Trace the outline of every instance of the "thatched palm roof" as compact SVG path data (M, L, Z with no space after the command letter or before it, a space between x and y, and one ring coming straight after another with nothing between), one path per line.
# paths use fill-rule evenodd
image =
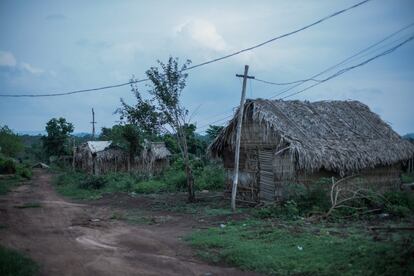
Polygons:
M313 102L268 100L258 99L256 100L247 100L244 107L244 120L249 119L260 125L267 137L274 139L276 133L280 140L275 145L275 154L280 149L288 147L283 154L290 154L295 161L296 169L310 171L316 171L323 168L327 170L337 172L342 175L366 168L371 168L381 165L391 165L414 156L414 146L400 137L392 128L383 121L365 105L357 101L327 101ZM234 149L237 112L234 117L213 142L209 148L212 155L217 157L222 155L224 148L229 147Z
M171 153L167 148L164 142L151 142L150 146L150 150L153 155L155 159L164 159L172 155L171 154Z

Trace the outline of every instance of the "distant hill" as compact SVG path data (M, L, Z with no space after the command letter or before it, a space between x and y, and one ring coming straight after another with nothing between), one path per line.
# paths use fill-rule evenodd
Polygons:
M16 133L21 136L27 135L30 136L38 136L45 135L48 133L45 131L17 131ZM84 132L76 132L71 135L78 137L82 137L91 135L90 133ZM96 134L99 135L99 134L100 133Z

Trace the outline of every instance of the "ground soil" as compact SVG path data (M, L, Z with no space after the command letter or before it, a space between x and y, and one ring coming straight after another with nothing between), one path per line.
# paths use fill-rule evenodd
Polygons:
M94 202L74 202L57 195L52 185L52 174L39 169L35 171L33 179L4 196L0 196L0 244L26 253L40 265L41 275L204 275L258 275L253 273L240 271L234 268L214 266L199 260L193 250L181 239L195 228L201 228L217 224L225 218L218 217L210 218L202 218L188 214L169 212L165 210L154 210L152 201L141 197L133 197L126 195L113 195ZM142 210L152 223L143 223L133 224L114 218L114 214L132 206L136 210Z

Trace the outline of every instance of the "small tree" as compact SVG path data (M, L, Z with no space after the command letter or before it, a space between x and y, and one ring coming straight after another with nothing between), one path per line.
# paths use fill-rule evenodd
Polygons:
M128 150L129 156L129 163L133 165L135 155L139 153L142 148L143 137L143 133L134 125L130 124L124 125L115 125L111 128L107 128L103 127L101 132L100 139L109 140L121 147Z
M185 127L189 122L187 121L188 111L180 102L181 91L185 88L188 74L184 73L187 67L192 62L188 60L179 68L178 59L170 57L167 64L158 61L159 67L152 67L145 73L152 83L148 92L152 95L152 100L143 100L136 85L132 85L132 89L137 99L137 104L134 106L127 105L121 98L122 108L118 110L121 114L121 119L126 118L130 123L138 125L142 129L151 133L168 132L173 132L184 161L185 170L187 179L188 201L195 202L194 183L194 178L190 164L187 139Z
M42 137L43 142L43 146L46 152L49 156L54 155L59 156L67 154L67 141L71 133L73 132L74 128L73 124L66 121L66 119L61 117L60 119L54 118L48 121L46 125L47 136Z
M224 128L223 126L209 125L209 127L206 131L207 135L209 139L209 141L213 141L219 134L223 129Z
M15 134L12 130L5 125L6 126L0 127L0 152L7 156L12 157L16 157L16 155L22 151L24 147L22 141L19 136Z

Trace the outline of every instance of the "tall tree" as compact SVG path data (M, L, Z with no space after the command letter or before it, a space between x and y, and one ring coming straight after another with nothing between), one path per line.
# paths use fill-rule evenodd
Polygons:
M192 170L190 165L187 136L185 130L185 126L189 123L187 119L188 115L188 111L182 104L180 100L181 94L186 85L186 80L189 74L183 73L191 62L188 60L181 66L179 66L178 59L170 57L166 64L158 60L158 67L152 67L145 73L151 82L149 93L153 98L149 100L143 100L137 86L132 85L132 89L137 99L137 105L131 106L121 100L122 108L118 110L121 115L121 119L126 118L130 123L138 125L140 128L150 132L172 132L177 140L177 144L183 157L187 179L188 201L191 202L195 201L194 184L194 179Z
M44 149L49 156L54 155L59 156L63 155L68 154L68 147L67 143L70 135L73 132L74 128L73 124L66 121L66 119L61 117L62 118L54 118L48 121L46 125L47 136L42 137Z
M19 136L15 134L12 130L5 125L5 126L0 127L0 152L7 156L12 157L16 157L16 155L22 151L24 147L22 141Z

